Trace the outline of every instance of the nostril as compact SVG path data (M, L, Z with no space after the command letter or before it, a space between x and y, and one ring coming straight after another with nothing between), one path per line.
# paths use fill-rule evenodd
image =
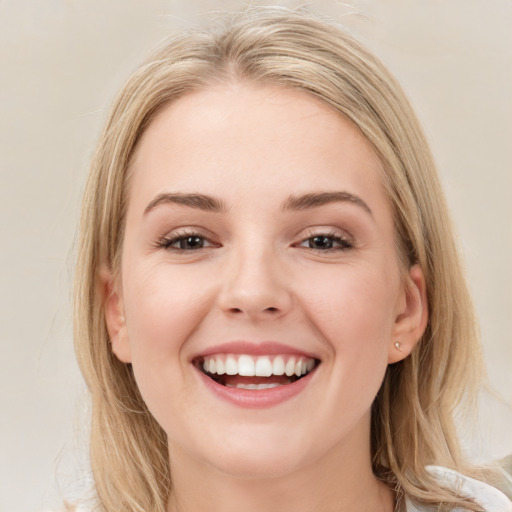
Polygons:
M267 307L260 311L263 313L275 314L279 313L280 309L276 307ZM243 314L245 312L244 308L234 307L230 308L229 309L229 313L237 315Z

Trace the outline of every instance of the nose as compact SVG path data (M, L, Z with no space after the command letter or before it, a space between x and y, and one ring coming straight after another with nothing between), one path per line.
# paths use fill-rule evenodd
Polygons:
M228 315L253 320L276 319L285 315L290 311L292 304L292 298L289 281L287 274L277 260L276 256L266 251L253 251L249 254L239 255L231 259L223 277L223 285L218 297L219 307Z

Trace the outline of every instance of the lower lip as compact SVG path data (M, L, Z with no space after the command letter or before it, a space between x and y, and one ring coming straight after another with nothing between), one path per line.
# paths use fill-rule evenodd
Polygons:
M197 368L196 369L205 386L220 398L240 407L251 408L267 408L275 406L301 393L311 380L312 376L315 372L316 368L309 373L304 377L292 383L272 388L257 390L250 390L223 386L207 376Z

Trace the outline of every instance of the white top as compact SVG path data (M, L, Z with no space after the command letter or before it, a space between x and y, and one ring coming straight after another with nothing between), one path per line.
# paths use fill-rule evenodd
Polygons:
M427 471L437 479L443 486L453 489L459 494L472 499L478 504L487 512L512 512L512 502L499 490L485 483L463 475L453 470L439 466L430 465L426 467ZM416 504L406 496L405 499L405 512L437 512L438 508L434 505ZM82 505L78 505L75 509L76 512L90 512L90 510ZM467 512L467 509L456 508L451 512Z
M485 483L463 475L453 470L439 466L426 466L427 471L445 486L455 490L459 494L472 499L478 504L487 512L512 512L512 503L502 492L491 486ZM436 506L422 504L417 505L406 497L405 500L406 508L406 512L435 512ZM465 512L463 509L457 508L452 512Z

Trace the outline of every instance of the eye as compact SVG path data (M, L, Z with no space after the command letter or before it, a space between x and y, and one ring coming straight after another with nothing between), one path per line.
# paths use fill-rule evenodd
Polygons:
M319 251L341 251L349 249L353 247L352 243L336 234L320 234L313 236L306 239L299 244L299 247L304 247Z
M215 244L203 236L197 233L178 233L178 234L167 236L163 238L157 243L157 247L179 252L188 252L197 251L204 248L216 246Z
M169 246L178 248L181 250L196 250L204 247L207 242L203 237L197 235L188 236L179 238L174 241Z

